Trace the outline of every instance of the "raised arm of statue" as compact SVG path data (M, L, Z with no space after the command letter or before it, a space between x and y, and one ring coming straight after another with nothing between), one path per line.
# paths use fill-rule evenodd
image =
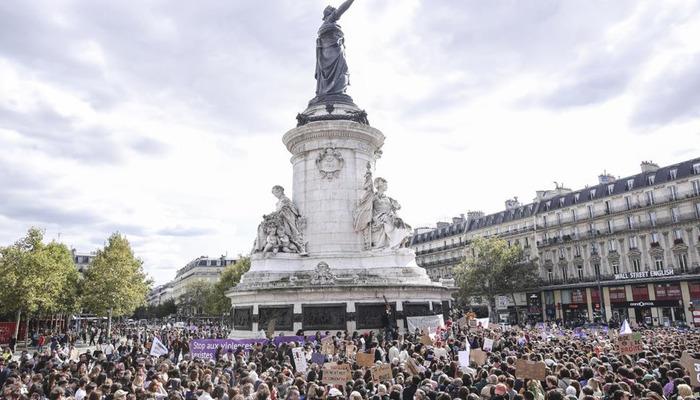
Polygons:
M351 6L354 1L355 0L347 0L341 4L336 10L334 13L334 19L336 20L340 19L340 18L347 9Z

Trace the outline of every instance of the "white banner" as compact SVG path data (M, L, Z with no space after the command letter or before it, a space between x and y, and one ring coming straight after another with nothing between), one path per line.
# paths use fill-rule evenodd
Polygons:
M476 320L478 325L480 324L484 329L488 329L489 325L489 318L477 318Z
M407 317L406 320L408 327L409 332L413 333L416 328L420 330L428 330L433 333L435 332L438 327L444 327L444 319L442 315L435 315L431 316L427 316Z
M151 346L150 355L154 356L158 356L167 355L169 352L166 346L156 337L154 337L153 342Z
M308 367L305 353L301 347L297 347L292 349L293 357L297 372L305 373Z

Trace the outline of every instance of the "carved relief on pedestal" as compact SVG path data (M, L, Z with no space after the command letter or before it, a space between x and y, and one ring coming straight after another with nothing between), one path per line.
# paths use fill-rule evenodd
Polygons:
M317 265L316 270L312 273L310 281L310 285L331 285L335 283L336 279L335 275L331 271L329 265L325 262L322 261Z
M276 206L276 211L263 216L263 220L258 227L258 232L253 251L254 253L258 252L271 254L284 253L297 253L301 255L306 255L306 244L302 232L305 224L305 220L296 206L284 193L284 188L280 186L273 186L272 192L279 200Z
M340 152L334 148L328 147L320 152L316 160L316 165L321 175L325 179L330 179L337 178L344 165L345 162Z

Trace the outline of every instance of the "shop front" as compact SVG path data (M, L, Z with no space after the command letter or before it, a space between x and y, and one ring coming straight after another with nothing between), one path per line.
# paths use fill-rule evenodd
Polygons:
M599 322L603 321L602 307L601 294L602 288L597 287L589 288L590 292L590 300L592 307L593 314L591 320L594 322Z
M659 312L660 324L665 326L669 326L677 321L685 321L685 315L681 292L680 283L676 282L671 283L663 283L654 285L656 299L659 304L658 308Z
M650 298L647 284L641 284L632 286L633 301L629 304L635 304L634 306L630 305L627 307L634 309L635 319L638 324L656 325L660 322L658 320L654 320L654 316L652 312L653 303L649 300Z
M527 320L530 322L541 322L543 318L542 309L542 302L541 297L539 293L527 293Z
M631 301L626 303L626 307L634 310L635 316L638 324L655 325L660 324L668 327L675 320L671 319L674 315L678 315L677 310L681 307L678 300L641 300L639 301ZM653 316L652 308L658 308L662 316L660 321L656 320ZM663 310L670 310L665 314ZM670 317L665 315L666 314L670 315Z
M588 312L586 290L584 289L572 289L570 290L562 290L562 307L563 319L564 321L579 325L583 324L588 321Z
M553 321L557 319L556 312L556 307L554 299L554 293L551 291L544 291L545 309L546 321Z
M625 286L609 287L609 295L612 315L607 317L614 321L621 322L625 320L629 320L628 309L627 305L628 301L626 295Z

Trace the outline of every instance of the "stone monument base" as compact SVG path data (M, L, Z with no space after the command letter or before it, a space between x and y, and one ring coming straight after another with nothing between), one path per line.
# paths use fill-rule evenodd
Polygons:
M441 284L430 281L424 270L416 265L413 251L408 249L389 251L376 251L352 255L345 254L303 257L295 254L253 255L251 270L245 274L239 284L226 294L232 300L234 328L231 338L252 338L261 337L260 331L268 331L272 326L275 334L293 335L302 330L306 335L328 331L365 332L369 330L383 329L382 318L385 308L385 300L390 304L400 332L406 331L405 317L438 314L449 309L452 300L450 290Z

